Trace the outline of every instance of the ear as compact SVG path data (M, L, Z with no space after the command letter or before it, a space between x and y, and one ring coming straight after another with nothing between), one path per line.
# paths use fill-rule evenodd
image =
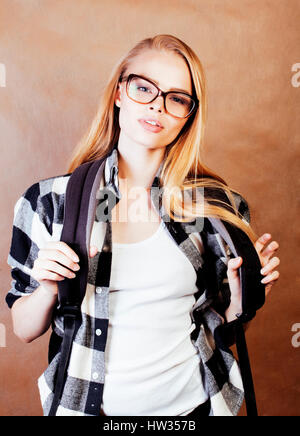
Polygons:
M115 105L120 108L121 102L121 85L122 84L118 83L118 87L115 95Z

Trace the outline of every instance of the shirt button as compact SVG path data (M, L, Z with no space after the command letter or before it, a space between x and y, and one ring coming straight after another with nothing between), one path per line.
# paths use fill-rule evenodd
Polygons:
M98 379L99 375L97 372L94 372L92 375L92 377L94 380Z
M102 334L102 331L99 329L96 330L96 335L99 336Z
M103 244L102 251L107 252L108 252L109 248L109 247L106 243L104 246Z
M96 289L96 293L99 294L101 294L103 289L101 287L97 287Z

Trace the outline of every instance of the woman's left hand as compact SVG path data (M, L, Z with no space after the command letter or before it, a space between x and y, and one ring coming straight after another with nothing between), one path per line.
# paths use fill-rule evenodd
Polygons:
M261 282L266 285L266 296L270 291L272 286L278 280L280 273L275 269L280 263L280 259L277 257L271 257L279 247L278 242L274 241L271 242L271 234L265 233L256 241L254 245L258 254L262 266L261 273L264 277ZM266 246L267 242L270 245Z
M271 241L271 234L265 233L257 239L254 245L262 265L261 274L265 276L261 282L267 286L265 286L266 296L270 291L272 286L279 279L279 272L275 269L280 263L279 257L272 257L275 251L279 248L279 244L275 241ZM240 279L238 270L244 260L240 257L229 259L227 273L231 294L231 302L230 306L236 311L241 311L241 292ZM267 247L266 244L270 244Z

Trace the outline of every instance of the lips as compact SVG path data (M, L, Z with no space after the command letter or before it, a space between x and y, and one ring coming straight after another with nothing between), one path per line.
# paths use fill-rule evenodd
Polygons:
M158 120L150 118L146 118L148 119L140 119L138 120L139 122L145 130L147 130L156 133L160 132L164 127L162 125Z

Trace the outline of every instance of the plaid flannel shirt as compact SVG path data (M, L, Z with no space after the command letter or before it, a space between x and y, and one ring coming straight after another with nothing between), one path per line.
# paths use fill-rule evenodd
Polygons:
M195 323L195 328L191 335L191 339L199 357L199 369L202 375L204 386L210 398L211 404L210 416L237 415L244 399L244 392L238 364L226 343L217 344L214 338L214 330L224 322L224 313L230 302L230 291L226 272L228 260L233 254L224 240L207 221L201 233L188 223L166 220L167 216L159 197L159 190L151 189L151 199L157 211L166 224L165 228L192 264L196 272L198 291L195 295L195 303L191 312L191 322ZM110 273L105 266L105 252L112 250L111 231L111 221L104 222L97 219L97 210L89 244L98 246L99 252L93 259L89 259L89 272L86 294L81 306L82 323L74 339L64 391L56 415L99 415L102 399L105 377L105 362L104 357L109 319L109 283ZM40 285L30 274L39 250L49 241L59 241L63 224L65 193L70 174L40 180L28 188L16 203L14 210L13 231L10 252L7 260L12 269L12 286L6 297L6 302L10 308L19 297L30 295ZM63 320L56 307L53 313L52 332L49 354L49 365L39 378L38 383L44 415L48 415L52 403L55 377L60 357L59 347L63 333ZM121 198L118 181L118 154L115 146L105 160L97 196L98 206L102 205L104 193L110 192L113 196L116 204ZM246 223L251 221L247 203L239 194L234 194L237 208ZM153 180L152 187L160 187L161 164Z

